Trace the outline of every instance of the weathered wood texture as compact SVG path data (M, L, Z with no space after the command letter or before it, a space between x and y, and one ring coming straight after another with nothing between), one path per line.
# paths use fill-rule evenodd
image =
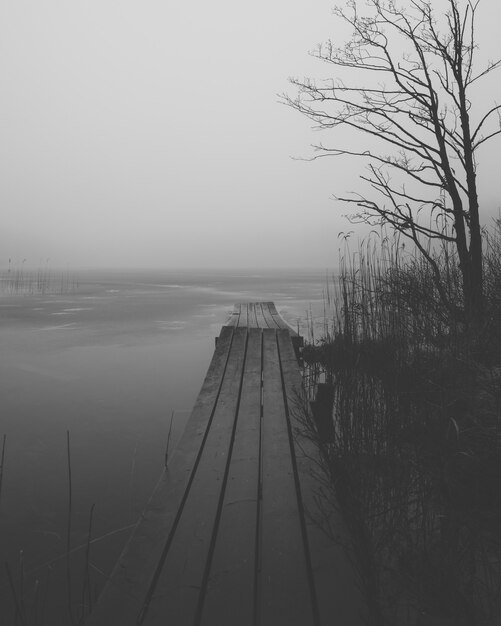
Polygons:
M278 312L273 302L259 302L255 303L247 302L245 303L238 303L234 305L234 309L227 322L227 325L238 327L246 327L251 328L255 327L263 329L269 328L274 330L283 329L288 331L295 351L296 358L300 360L301 356L301 350L303 346L303 339L281 316Z
M316 520L325 518L317 510L321 492L318 479L318 451L305 434L305 420L301 406L301 378L292 339L297 336L278 314L273 303L252 303L236 306L229 324L222 329L208 373L183 436L88 622L89 626L165 626L318 626L336 623L351 626L362 624L359 599L349 561Z
M239 327L256 328L266 329L267 328L288 330L292 337L299 336L297 332L280 316L273 302L248 302L244 303L238 303L234 305L234 309L227 322L227 325Z

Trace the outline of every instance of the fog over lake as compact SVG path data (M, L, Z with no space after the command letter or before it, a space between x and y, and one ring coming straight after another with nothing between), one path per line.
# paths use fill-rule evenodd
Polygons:
M343 46L351 31L333 17L331 0L309 3L296 0L258 1L246 6L225 0L173 4L152 0L94 0L66 2L59 0L4 0L0 5L0 205L3 211L0 238L0 437L6 436L0 499L0 558L9 564L14 581L32 592L38 583L46 599L47 623L61 624L67 611L65 562L68 512L68 432L72 475L72 523L70 537L76 574L68 586L80 594L85 550L93 504L91 565L93 584L101 590L164 465L171 421L170 450L176 445L204 378L221 328L237 301L273 300L282 316L303 334L322 328L327 283L339 266L340 252L355 260L357 241L369 235L369 225L351 225L344 217L351 210L332 198L359 191L365 163L353 158L312 160L312 143L366 151L365 139L345 130L333 135L312 130L312 121L283 105L281 94L296 95L288 77L332 79L336 69L307 53L326 40ZM482 220L488 224L500 208L499 142L494 141L478 154L478 179ZM499 57L499 7L494 0L481 0L478 13L479 67ZM499 72L479 87L470 112L473 118L500 101ZM15 614L15 598L6 575L0 575L0 624Z
M321 142L335 147L366 148L367 137L348 132L314 132L311 121L279 103L279 93L296 94L287 78L310 76L320 81L336 76L336 69L307 54L328 39L341 46L352 31L332 15L331 0L310 3L281 0L271 3L260 0L245 8L228 1L177 3L92 0L85 2L6 0L0 5L0 100L3 108L0 118L0 199L3 220L0 235L0 266L6 267L9 257L21 264L25 257L32 266L49 258L52 266L175 267L335 267L338 262L338 233L353 229L342 216L352 210L331 198L359 190L366 163L357 159L323 159L310 163L290 157L312 157L311 144ZM478 158L482 211L485 219L499 208L500 184L497 169L499 141L479 150ZM492 0L482 0L478 12L478 67L498 58L498 4ZM475 86L472 120L499 100L499 73ZM439 11L446 3L442 0L433 4ZM357 233L366 234L368 229L356 228Z

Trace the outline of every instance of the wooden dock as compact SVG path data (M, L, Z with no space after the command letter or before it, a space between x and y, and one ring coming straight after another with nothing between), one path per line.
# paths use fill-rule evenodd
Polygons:
M305 435L298 405L301 394L301 379L297 356L301 338L281 318L272 302L238 304L219 336L211 364L184 433L87 624L93 626L319 626L323 625L356 626L363 624L360 598L345 553L321 528L315 513L318 502L318 450Z

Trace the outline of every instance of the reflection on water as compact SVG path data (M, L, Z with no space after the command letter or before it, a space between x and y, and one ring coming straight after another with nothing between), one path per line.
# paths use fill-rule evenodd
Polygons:
M50 572L46 564L66 552L68 485L66 431L70 431L73 504L71 546L85 546L90 510L94 503L93 536L105 538L92 544L91 559L95 584L101 587L147 499L163 466L171 415L174 411L172 444L179 438L212 356L215 339L237 300L273 300L291 325L304 327L309 307L318 314L323 310L324 275L320 273L262 272L203 273L187 272L91 272L80 275L76 292L62 295L1 296L0 303L0 390L1 396L0 435L7 434L6 454L0 505L0 556L11 564L14 579L23 580L25 589L52 576L47 594L51 623L65 623L66 607L60 591L64 586L64 558L54 563ZM0 622L14 616L14 603L4 575L0 575ZM82 552L75 555L78 568Z

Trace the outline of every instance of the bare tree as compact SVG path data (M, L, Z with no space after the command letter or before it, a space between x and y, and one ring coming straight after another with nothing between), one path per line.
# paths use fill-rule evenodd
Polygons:
M452 242L456 247L462 279L464 305L460 312L468 322L481 322L483 314L482 236L476 178L476 151L489 140L501 133L500 105L494 104L479 114L472 108L471 91L479 81L501 65L501 60L488 62L483 69L475 70L474 63L477 36L474 24L479 1L467 0L444 0L445 9L442 13L432 9L432 0L408 0L404 9L394 0L366 0L366 15L360 15L356 0L348 0L344 8L335 8L333 13L353 27L353 37L344 47L336 47L332 41L319 45L313 55L349 74L351 80L361 75L363 86L348 84L341 77L320 82L308 79L290 81L299 88L297 97L284 96L285 102L314 121L319 129L349 128L364 134L369 147L362 149L314 145L318 153L313 158L324 156L354 156L368 159L368 173L361 176L371 190L368 194L355 194L339 199L357 205L359 210L352 219L372 223L388 224L413 241L432 266L438 288L445 302L447 298L440 280L440 271L429 244L435 241Z

